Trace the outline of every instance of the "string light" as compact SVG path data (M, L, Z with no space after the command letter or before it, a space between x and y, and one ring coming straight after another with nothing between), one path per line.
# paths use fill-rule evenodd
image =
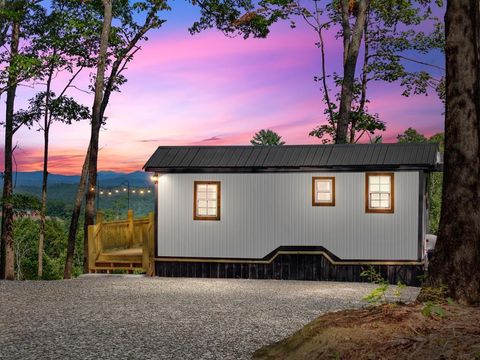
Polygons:
M152 190L151 189L147 187L143 188L130 189L122 187L118 188L108 188L104 190L100 189L99 188L99 192L100 196L105 194L110 196L119 194L123 192L124 193L139 194L137 195L151 194ZM92 186L91 191L95 191L95 187L94 189Z

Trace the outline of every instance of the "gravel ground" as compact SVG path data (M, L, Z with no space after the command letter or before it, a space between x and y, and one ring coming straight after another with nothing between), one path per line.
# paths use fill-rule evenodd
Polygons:
M363 306L362 297L374 288L369 284L349 283L258 280L166 278L150 278L139 276L113 276L91 275L68 281L36 281L10 282L0 281L0 359L248 359L257 348L286 337L324 312ZM406 301L412 299L419 293L417 288L407 288L402 295Z

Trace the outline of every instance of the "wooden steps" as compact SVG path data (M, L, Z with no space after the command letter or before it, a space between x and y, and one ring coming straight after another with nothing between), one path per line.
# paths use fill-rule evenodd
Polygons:
M95 262L95 266L91 268L91 272L105 272L109 273L115 270L121 270L131 272L134 270L143 270L142 259L142 248L133 248L131 249L124 249L120 250L101 253L98 257Z

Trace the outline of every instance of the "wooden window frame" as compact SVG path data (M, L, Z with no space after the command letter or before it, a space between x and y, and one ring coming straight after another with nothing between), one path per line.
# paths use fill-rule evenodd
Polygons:
M335 177L329 176L331 177L312 177L312 206L335 206ZM331 180L332 182L332 198L330 202L318 202L316 199L316 181L318 180Z
M194 181L194 188L193 211L193 220L214 221L219 221L221 217L221 212L220 214L221 206L221 181ZM217 212L215 216L211 216L197 215L197 185L217 185Z
M394 213L395 205L395 177L393 172L387 172L383 173L377 172L370 172L365 174L365 213ZM390 177L390 209L371 209L369 205L369 176L386 176Z

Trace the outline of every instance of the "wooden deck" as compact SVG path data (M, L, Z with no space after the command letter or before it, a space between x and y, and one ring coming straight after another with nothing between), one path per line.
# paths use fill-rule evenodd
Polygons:
M149 218L133 219L133 211L128 211L128 219L124 220L109 222L104 222L102 212L97 213L97 221L96 225L89 226L89 271L92 273L104 272L109 273L116 270L127 271L132 274L134 270L142 271L150 275L153 275L153 262L151 259L153 256L153 214L149 214Z

